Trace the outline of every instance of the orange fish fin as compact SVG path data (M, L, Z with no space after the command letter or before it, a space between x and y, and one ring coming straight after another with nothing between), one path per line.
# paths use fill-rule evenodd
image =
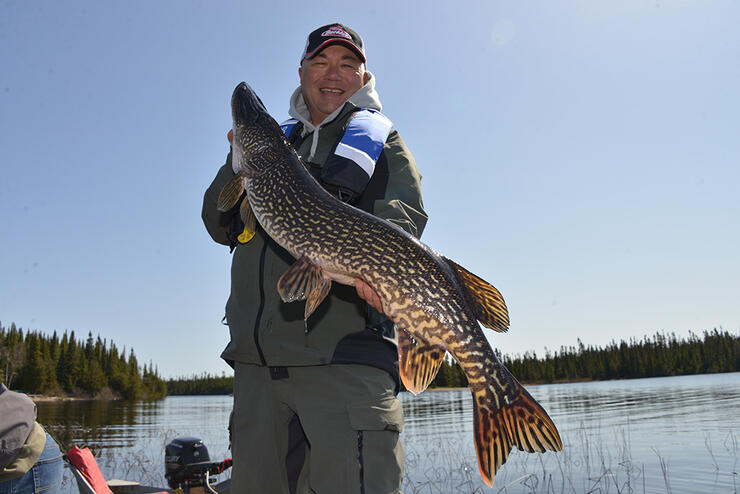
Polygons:
M486 402L486 399L478 400L480 396L486 397L486 389L477 393L473 392L474 439L481 476L484 481L490 488L493 484L496 472L507 459L513 444L507 434L501 410L493 410L484 404L479 404L479 401Z
M543 452L547 450L558 451L562 450L562 442L556 427L542 407L516 380L518 395L513 401L497 410L488 397L489 390L483 389L477 392L473 392L474 438L481 476L488 486L492 486L497 471L507 459L512 448L516 446L521 450L529 452Z
M307 320L309 317L323 301L329 293L332 284L331 280L322 278L317 286L309 294L306 301L304 316L304 320Z
M418 338L413 338L404 331L399 329L398 336L399 370L402 381L407 390L415 394L419 394L427 388L436 375L442 363L446 350L441 346L431 344Z
M277 284L278 291L281 297L284 302L290 302L304 300L312 294L317 288L321 289L321 285L323 277L320 269L305 256L302 256L282 275Z
M514 380L519 389L519 395L512 403L503 409L505 425L509 436L514 444L522 451L530 452L561 451L563 446L559 433L551 418L541 406L519 383Z
M487 328L500 332L507 332L509 325L509 321L508 310L501 294L497 289L487 282L479 277L471 273L464 268L447 258L444 258L449 265L453 268L462 286L466 297L472 308L477 319Z

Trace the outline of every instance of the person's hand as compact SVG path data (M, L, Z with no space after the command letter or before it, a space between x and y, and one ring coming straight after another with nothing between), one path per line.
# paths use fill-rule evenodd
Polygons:
M361 279L356 278L355 282L355 286L358 294L363 300L369 304L375 309L382 314L384 313L380 299L376 291Z
M227 138L230 144L233 144L233 129L229 130L228 135L227 133Z

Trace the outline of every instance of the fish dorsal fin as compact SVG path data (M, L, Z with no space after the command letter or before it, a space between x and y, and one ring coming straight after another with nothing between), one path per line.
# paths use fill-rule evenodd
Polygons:
M402 381L407 390L415 394L419 394L427 388L436 375L442 363L446 350L441 346L431 344L418 338L413 338L404 331L399 329L398 335L399 369Z
M444 258L447 263L452 267L461 283L467 299L474 311L476 319L487 328L500 332L507 332L509 325L508 311L504 299L498 290L486 281L471 273L448 258Z
M307 300L304 318L307 319L311 314L321 303L325 298L328 293L331 286L331 280L325 279L320 268L313 263L307 256L302 256L282 275L277 284L278 291L283 301L288 302Z

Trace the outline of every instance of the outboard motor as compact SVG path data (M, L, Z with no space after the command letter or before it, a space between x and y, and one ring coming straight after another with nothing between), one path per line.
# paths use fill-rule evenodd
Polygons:
M171 489L199 486L203 486L207 480L207 475L212 465L207 448L199 438L191 437L181 437L173 440L165 447L165 476Z

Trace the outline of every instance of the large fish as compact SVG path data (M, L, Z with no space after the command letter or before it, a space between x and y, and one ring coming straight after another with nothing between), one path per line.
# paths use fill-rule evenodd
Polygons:
M233 129L232 160L240 171L221 191L217 207L222 211L229 211L247 191L239 211L248 229L255 230L257 221L271 237L297 259L278 282L279 293L285 302L306 300L305 313L307 319L329 293L332 281L353 286L359 277L379 294L384 313L397 325L400 375L406 388L416 394L426 389L435 376L448 350L465 372L473 397L474 437L481 477L491 487L498 469L506 460L513 445L528 453L563 449L559 433L547 413L502 364L493 352L478 323L497 331L506 331L509 324L507 308L499 291L488 283L425 245L398 227L339 201L325 191L309 173L260 100L245 82L236 87L232 97Z

